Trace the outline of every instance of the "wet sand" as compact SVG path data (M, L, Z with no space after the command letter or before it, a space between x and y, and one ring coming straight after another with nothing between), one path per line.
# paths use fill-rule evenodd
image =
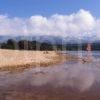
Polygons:
M14 88L14 90L8 89L10 90L6 90L6 92L2 92L0 95L0 100L99 100L100 96L100 87L99 90L95 91L96 90L92 89L90 91L82 93L78 93L80 92L74 90L74 89L63 87L65 88L53 88L49 86L50 87L46 86L43 86L45 87L31 87L29 89L29 87L22 90L21 89L17 90L19 89L15 90ZM34 89L32 90L31 88L32 88Z
M48 67L44 67L38 68L40 67L28 69L18 73L10 73L6 71L2 72L0 72L0 100L99 100L100 98L100 77L99 79L100 74L100 70L94 63L92 64L83 64L70 61L72 62L68 62L61 64L55 65Z

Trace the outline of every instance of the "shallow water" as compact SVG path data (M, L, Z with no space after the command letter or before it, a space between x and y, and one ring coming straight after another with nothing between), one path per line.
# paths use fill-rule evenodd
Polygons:
M50 66L46 68L43 67L39 68L35 68L24 70L23 72L15 73L4 72L0 72L0 100L99 100L100 98L100 60L96 61L97 58L99 59L99 56L97 57L95 55L93 56L95 60L93 63L84 63L84 64L73 61L65 62L65 63L53 66Z

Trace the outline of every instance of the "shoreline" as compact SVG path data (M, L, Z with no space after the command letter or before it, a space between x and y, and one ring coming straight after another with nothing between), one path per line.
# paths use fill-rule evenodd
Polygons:
M64 63L66 61L75 61L79 62L78 61L82 63L86 63L87 62L88 64L88 60L83 58L81 58L77 56L75 56L68 54L65 55L57 51L33 51L21 50L23 51L19 50L12 50L4 49L0 49L0 71L13 71L22 70L34 67L47 67L51 65L55 65L57 64Z

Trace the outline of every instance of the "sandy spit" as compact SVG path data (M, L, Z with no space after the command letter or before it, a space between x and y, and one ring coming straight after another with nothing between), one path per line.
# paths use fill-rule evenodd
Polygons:
M44 51L27 51L21 50L23 51L15 50L10 50L0 49L0 70L9 70L16 69L14 70L19 69L23 69L33 67L39 67L43 66L45 67L50 65L57 64L63 62L67 59L70 57L65 57L64 55L57 53L59 52L51 51L46 51L48 52Z

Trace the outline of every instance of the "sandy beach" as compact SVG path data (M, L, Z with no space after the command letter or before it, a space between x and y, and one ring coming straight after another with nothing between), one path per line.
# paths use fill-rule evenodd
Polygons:
M0 70L4 70L15 69L31 67L33 66L34 67L39 66L37 67L42 66L46 66L55 64L65 61L67 57L66 57L63 55L56 53L58 52L52 51L47 51L49 52L43 51L24 51L14 50L10 50L0 49Z

